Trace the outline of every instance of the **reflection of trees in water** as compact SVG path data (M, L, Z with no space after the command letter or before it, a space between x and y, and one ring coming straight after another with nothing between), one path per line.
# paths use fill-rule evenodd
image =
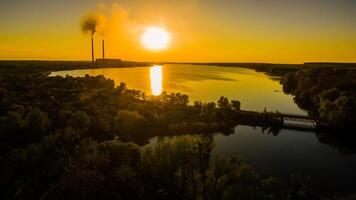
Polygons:
M236 127L240 125L238 125L237 126L233 126L231 127L227 126L223 126L219 129L215 129L211 131L207 131L203 133L201 132L195 132L193 131L189 132L170 131L172 132L163 131L153 134L155 136L150 135L146 136L140 135L133 135L128 139L123 141L129 142L133 142L139 146L143 146L149 144L151 138L156 137L157 137L158 142L164 141L168 139L176 137L190 135L190 136L211 137L211 138L216 134L223 134L224 136L228 136L236 133ZM272 127L265 126L261 127L261 129L262 134L274 135L272 136L277 136L281 133L281 128L276 127ZM254 129L256 129L256 126L253 126Z
M269 135L277 136L281 132L281 128L277 127L268 127L264 126L262 127L261 128L261 132L263 133L267 133Z
M330 133L315 133L317 138L318 138L318 141L324 144L327 144L333 147L342 153L347 154L356 154L356 146L354 140L355 142L356 137L347 135L347 136L344 135L340 133L332 132L328 132Z

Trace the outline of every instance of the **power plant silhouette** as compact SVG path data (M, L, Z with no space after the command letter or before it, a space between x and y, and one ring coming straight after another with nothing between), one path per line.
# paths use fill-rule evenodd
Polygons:
M122 60L120 59L110 59L105 57L105 41L103 38L102 43L102 58L95 59L95 63L94 60L94 46L92 42L92 60L93 64L99 64L104 65L102 64L109 65L114 65L122 62Z

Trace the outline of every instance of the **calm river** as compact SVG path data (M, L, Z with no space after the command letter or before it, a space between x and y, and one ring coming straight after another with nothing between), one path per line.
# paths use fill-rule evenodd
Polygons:
M266 107L267 111L277 111L305 115L305 111L301 110L293 101L293 97L282 92L282 87L276 77L271 77L251 69L194 65L183 65L173 64L171 65L130 68L110 68L77 70L53 72L50 76L69 76L102 75L113 80L118 84L125 82L128 88L141 90L149 94L158 95L164 91L169 92L179 92L188 95L191 102L196 101L217 101L220 96L225 96L231 99L241 100L243 110L263 111ZM236 126L234 134L229 135L215 134L214 139L215 147L212 155L225 154L239 154L248 162L263 173L274 176L285 177L290 173L301 173L315 180L314 185L321 190L347 190L356 191L356 160L355 147L351 148L345 147L341 144L331 145L320 142L315 133L311 132L288 130L283 130L276 136L262 132L261 128L256 128L245 126ZM151 145L160 141L157 137L150 140Z

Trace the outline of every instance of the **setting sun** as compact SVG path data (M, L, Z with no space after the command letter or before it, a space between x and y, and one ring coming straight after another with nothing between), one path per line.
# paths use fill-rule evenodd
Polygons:
M168 32L161 28L157 27L150 27L142 34L141 38L142 44L143 44L145 48L152 50L161 50L166 49L170 41L170 35Z

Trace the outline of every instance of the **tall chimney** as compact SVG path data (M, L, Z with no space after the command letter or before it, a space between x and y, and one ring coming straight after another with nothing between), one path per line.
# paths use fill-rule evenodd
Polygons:
M102 43L102 57L104 61L105 58L105 43L103 38Z
M92 34L91 40L92 54L92 62L94 65L94 41L93 36Z

